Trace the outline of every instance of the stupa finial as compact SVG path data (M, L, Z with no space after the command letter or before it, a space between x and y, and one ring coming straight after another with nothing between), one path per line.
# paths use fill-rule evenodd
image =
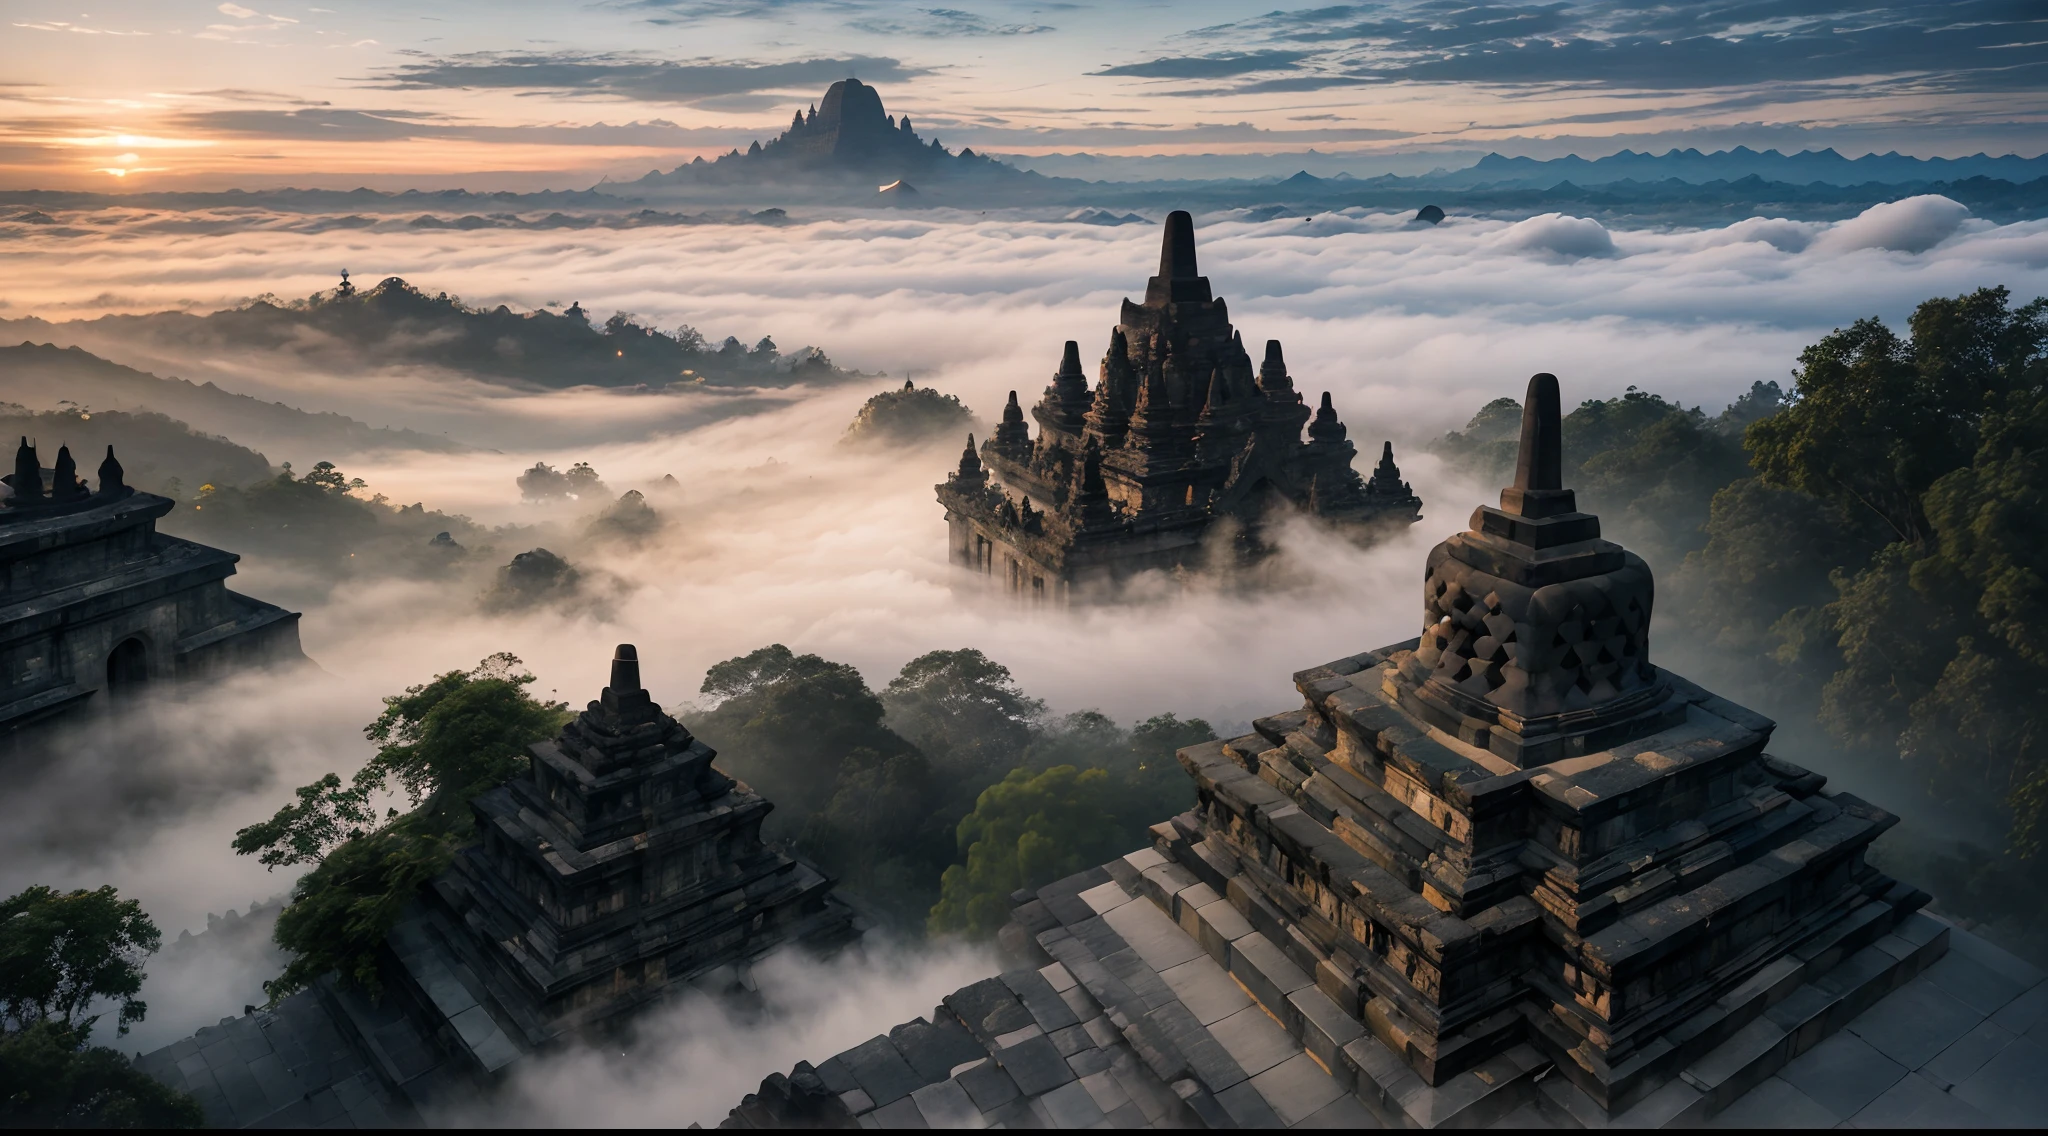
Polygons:
M1168 280L1193 278L1199 276L1191 214L1184 210L1175 210L1169 214L1165 222L1160 266L1158 276Z
M1514 487L1524 490L1562 490L1561 422L1560 395L1556 376L1539 372L1530 379L1524 403L1516 476Z

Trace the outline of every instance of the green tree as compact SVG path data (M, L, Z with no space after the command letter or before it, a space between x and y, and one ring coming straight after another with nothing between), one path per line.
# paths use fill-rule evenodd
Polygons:
M528 745L553 735L570 718L565 704L536 700L527 689L535 680L515 656L499 652L468 671L451 671L385 699L385 711L363 731L380 748L345 788L335 773L303 788L269 820L239 830L232 845L238 854L255 856L268 867L316 863L293 887L291 901L279 916L275 941L295 954L283 974L265 985L274 1001L335 969L372 992L378 990L376 949L418 889L446 867L457 849L475 839L469 800L526 769ZM391 807L378 827L374 802L402 789L414 807L403 815Z
M917 748L884 725L885 708L856 668L809 654L798 656L784 645L774 644L712 666L700 690L719 701L692 728L720 753L720 766L749 783L778 806L771 822L784 834L794 834L830 801L843 763L854 751L864 749L885 759Z
M121 900L112 886L66 893L38 884L0 902L0 1029L15 1031L48 1021L83 1042L100 1015L86 1015L92 1004L105 998L117 1003L116 1032L123 1035L146 1014L146 1004L137 997L143 980L142 961L161 947L161 934L134 900Z
M1007 669L973 648L930 652L909 661L881 693L888 724L941 766L951 767L956 776L984 775L991 779L1014 766L1032 740L1037 719L1044 711L1044 702L1024 695Z
M1110 775L1104 770L1061 765L1035 774L1019 768L982 793L973 812L959 822L956 841L965 861L947 868L941 881L941 897L930 913L929 928L934 934L957 933L983 939L993 934L1009 916L1008 896L1017 889L1038 887L1128 851L1111 810Z
M128 1058L113 1049L89 1045L90 1032L101 1015L89 1012L95 1004L111 1001L116 1008L116 1034L124 1035L146 1015L146 1004L137 997L144 979L142 962L161 946L161 933L134 900L121 900L113 886L65 892L39 884L0 902L0 1127L123 1128L198 1127L204 1120L196 1103L136 1069Z
M0 1036L0 1128L123 1129L203 1128L205 1118L197 1102L141 1071L124 1054L107 1047L86 1045L83 1035L51 1019Z
M796 847L901 927L916 928L937 897L939 877L953 857L952 825L959 814L944 807L942 786L922 754L912 750L884 756L864 747L853 750L839 766L831 798L805 825Z
M1919 546L1932 536L1922 497L1938 478L1971 462L1984 418L2027 384L2048 336L2048 299L2012 308L2005 287L1921 303L1909 320L1910 338L1903 339L1874 317L1835 332L1801 354L1794 392L1786 411L1753 424L1745 435L1754 466L1766 481L1865 509L1899 541Z
M939 899L927 920L930 931L984 937L994 932L1008 916L1010 892L1033 888L1146 845L1150 826L1188 809L1195 801L1194 787L1175 757L1176 750L1216 738L1213 729L1201 719L1181 719L1171 713L1154 716L1125 731L1098 711L1068 714L1034 742L1024 765L981 793L972 812L957 823L956 844L962 861L944 869Z

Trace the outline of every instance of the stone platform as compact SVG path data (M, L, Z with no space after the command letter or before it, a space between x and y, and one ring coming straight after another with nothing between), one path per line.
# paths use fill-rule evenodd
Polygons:
M2048 976L1980 938L1920 911L1866 942L1845 934L1725 1001L1729 1014L1753 1013L1744 1029L1699 1056L1636 1106L1611 1117L1532 1045L1520 1043L1437 1086L1428 1085L1360 1020L1325 995L1232 897L1250 894L1204 857L1206 881L1169 853L1183 825L1162 825L1158 845L1023 896L1008 942L1043 952L1045 966L1014 970L957 991L934 1012L816 1065L770 1078L735 1111L723 1127L858 1126L872 1128L1094 1127L1543 1128L2029 1126L2048 1109Z

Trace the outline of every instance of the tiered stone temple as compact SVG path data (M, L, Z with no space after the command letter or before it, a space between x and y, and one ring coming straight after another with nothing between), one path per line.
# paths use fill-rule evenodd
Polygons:
M384 997L374 999L331 976L269 1008L234 1018L140 1059L143 1069L198 1098L213 1126L419 1126L422 1114L460 1106L494 1085L527 1054L579 1037L603 1036L663 993L688 987L720 995L750 988L749 965L780 947L796 945L824 954L850 943L865 929L818 871L761 842L759 830L772 805L712 766L714 752L655 704L641 683L636 648L621 644L612 660L610 683L555 739L532 745L528 773L472 801L479 836L407 911L389 937L380 967Z
M155 523L177 506L173 500L129 488L111 446L99 467L97 491L83 483L67 447L60 447L52 469L43 468L36 447L23 437L11 472L0 484L0 677L0 736L14 735L24 726L164 680L216 677L239 668L302 660L296 614L230 591L223 582L236 571L237 555L155 532Z
M761 841L760 830L773 805L713 767L714 752L653 702L641 683L636 649L619 645L605 691L556 738L531 747L531 772L472 801L480 838L435 885L436 906L417 930L444 942L483 982L527 1049L613 1019L678 983L755 959L788 942L826 951L857 936L852 910L832 897L828 878Z
M835 1115L878 1126L1458 1126L1656 1127L1700 1122L1742 1102L1748 1123L1836 1126L2026 1115L2039 1065L1986 1063L2016 1030L2048 1022L2048 988L2038 971L1921 910L1928 897L1871 867L1864 853L1895 818L1766 751L1774 723L1653 664L1648 647L1653 578L1643 561L1610 542L1562 484L1557 381L1540 374L1529 385L1516 483L1428 557L1421 637L1297 673L1303 708L1254 722L1255 733L1179 752L1198 789L1198 808L1154 829L1154 846L1014 899L1001 942L1025 967L952 994L931 1017L760 1087L727 1124L767 1127Z
M1364 541L1419 520L1421 503L1403 481L1388 442L1369 482L1351 468L1356 451L1326 392L1312 413L1288 373L1279 341L1269 340L1257 370L1220 299L1197 268L1192 218L1180 210L1167 217L1159 274L1150 279L1143 304L1126 299L1092 390L1083 372L1077 342L1067 341L1060 367L1031 413L1040 428L1034 441L1014 390L994 435L976 452L972 437L956 471L936 489L946 510L952 561L1002 580L1006 590L1062 603L1077 589L1124 579L1142 570L1198 567L1213 534L1228 533L1235 556L1254 556L1263 548L1259 530L1276 506L1302 510Z

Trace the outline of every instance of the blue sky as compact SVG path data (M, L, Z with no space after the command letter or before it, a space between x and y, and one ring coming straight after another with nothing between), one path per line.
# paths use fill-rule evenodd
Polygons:
M770 135L837 77L858 75L945 144L1006 153L1352 153L1364 173L1391 154L1582 153L1688 145L1941 154L2040 152L2048 130L2048 11L2035 0L1956 0L1952 2L1466 3L1442 0L1277 9L1266 3L922 5L864 0L586 0L582 2L330 0L321 5L152 0L5 0L0 3L0 176L8 185L101 187L338 184L585 185L602 175L629 176Z

